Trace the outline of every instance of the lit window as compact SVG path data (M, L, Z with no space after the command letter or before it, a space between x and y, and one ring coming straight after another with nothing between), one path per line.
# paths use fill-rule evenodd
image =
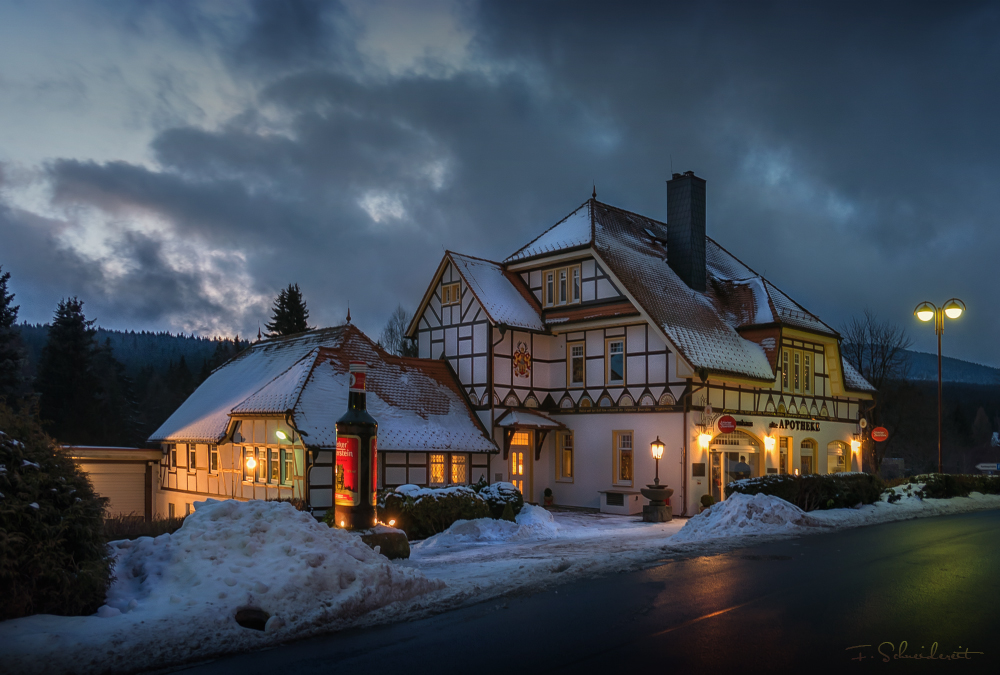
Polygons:
M269 473L270 477L269 482L274 483L278 483L280 479L280 468L278 460L278 451L276 448L268 449L268 455Z
M620 384L624 382L624 340L620 339L607 341L607 384Z
M283 449L281 451L282 468L281 479L281 483L285 485L291 485L294 473L294 454L293 450Z
M574 265L544 272L544 303L546 307L560 306L580 302L580 265Z
M463 484L467 483L467 459L465 455L455 454L451 454L451 483L456 484Z
M253 480L254 474L254 470L248 466L248 460L254 457L253 449L245 446L242 450L242 464L243 480L248 482Z
M429 484L434 485L443 485L445 482L445 454L429 454Z
M572 482L573 478L574 451L573 444L573 434L569 431L559 432L557 439L557 480L563 481Z
M570 386L584 386L585 360L585 352L584 343L578 343L576 344L570 344L569 351L569 363L568 365Z
M267 457L265 448L258 448L257 451L256 482L266 482L268 474L267 471Z
M633 431L614 431L613 436L614 449L613 453L614 473L614 482L617 484L631 484L633 480Z

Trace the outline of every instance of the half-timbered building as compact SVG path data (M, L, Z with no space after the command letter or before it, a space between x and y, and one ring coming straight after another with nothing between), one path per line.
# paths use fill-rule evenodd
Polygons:
M668 217L665 223L591 199L501 262L446 251L406 334L417 341L420 357L446 360L454 369L466 394L503 454L490 460L489 479L515 482L529 501L538 502L549 487L556 503L631 514L643 506L638 489L655 478L650 445L657 437L667 446L659 465L660 479L676 489L672 502L675 513L694 514L704 493L721 499L728 481L770 473L823 473L860 469L856 438L859 413L874 390L842 357L838 333L706 235L706 182L689 171L668 181Z
M472 483L487 475L489 454L499 452L485 425L471 407L466 391L448 361L391 356L351 324L258 342L213 372L149 439L163 448L158 470L157 513L169 516L187 515L196 501L212 498L300 500L318 515L333 504L335 423L348 409L348 363L359 360L368 364L367 408L378 422L379 484L388 488L407 483L433 486Z

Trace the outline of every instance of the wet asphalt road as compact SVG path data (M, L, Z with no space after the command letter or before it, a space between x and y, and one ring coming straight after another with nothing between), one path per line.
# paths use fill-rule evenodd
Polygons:
M416 621L311 638L274 649L207 662L182 671L187 675L207 673L292 673L296 675L377 672L563 673L674 672L718 673L720 667L740 672L931 672L1000 673L1000 510L895 523L762 545L714 556L660 561L641 571L570 583L530 595L507 597ZM938 656L968 651L968 659L934 661L896 658L906 640L906 656L930 655L936 641Z

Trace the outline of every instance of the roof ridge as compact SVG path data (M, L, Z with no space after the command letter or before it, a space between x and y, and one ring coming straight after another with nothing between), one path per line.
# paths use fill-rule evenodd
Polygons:
M288 373L294 368L307 359L320 348L318 346L295 361L286 368L263 384L247 396L230 408L229 413L231 415L233 410L237 409L279 379ZM297 385L297 388L302 388Z
M598 204L612 210L637 217L655 223L664 227L668 227L667 223L648 216L643 215L632 211L593 199L594 204Z
M505 258L505 262L516 256L522 251L528 248L545 235L563 223L585 206L588 206L594 199L588 199L573 210L553 225L546 229L533 239ZM594 238L593 221L593 211L591 208L591 243Z
M477 256L469 255L471 254L465 254L450 250L446 250L445 253L450 256L457 256L470 259L493 264L499 267L503 267L503 263L501 262L491 260Z

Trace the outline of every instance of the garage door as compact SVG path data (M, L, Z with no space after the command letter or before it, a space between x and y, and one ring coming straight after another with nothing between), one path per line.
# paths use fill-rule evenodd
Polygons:
M109 498L108 515L126 515L145 516L145 466L141 464L118 465L110 464L80 464L81 469L86 472L95 490L100 496Z

